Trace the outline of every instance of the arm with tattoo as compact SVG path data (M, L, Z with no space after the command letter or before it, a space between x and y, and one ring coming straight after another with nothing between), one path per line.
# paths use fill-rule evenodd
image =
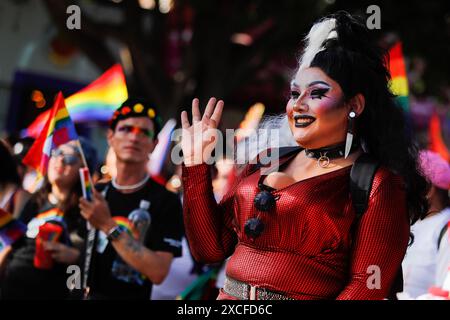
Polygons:
M173 258L173 254L168 252L153 251L145 247L126 232L123 232L117 239L111 242L114 248L124 261L132 267L149 278L152 283L158 284L162 282L166 276L169 270L171 262Z

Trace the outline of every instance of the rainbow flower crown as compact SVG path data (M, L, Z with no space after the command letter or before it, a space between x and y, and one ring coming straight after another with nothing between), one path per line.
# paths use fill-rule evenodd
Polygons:
M132 117L147 117L154 121L156 134L158 133L162 126L162 121L157 112L155 108L147 106L140 102L135 102L129 103L126 100L113 114L109 122L110 129L114 129L118 122L121 120Z

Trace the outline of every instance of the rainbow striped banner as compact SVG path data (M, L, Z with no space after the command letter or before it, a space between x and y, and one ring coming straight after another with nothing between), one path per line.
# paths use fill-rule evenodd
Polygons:
M57 96L49 117L43 129L38 137L23 160L23 163L32 167L43 177L47 173L48 163L51 156L51 151L61 145L73 140L77 140L78 138L74 125L65 106L63 96L60 91Z
M26 225L20 221L13 218L11 214L7 212L0 208L0 251L6 247L12 244L25 234L26 229Z
M60 209L56 208L53 208L49 210L41 213L36 216L35 218L46 222L55 220L56 221L62 221L64 214Z
M401 42L397 42L389 51L389 69L391 76L391 85L390 83L391 92L397 96L397 100L402 107L403 107L405 111L409 111L409 92L408 81L406 73L406 69L404 59Z
M60 223L61 225L65 226L64 217L64 213L60 209L56 208L52 208L39 214L35 217L28 223L26 232L26 236L31 239L36 238L39 232L39 227L46 223L51 221Z
M94 121L101 121L105 122L109 120L114 112L128 97L127 87L123 70L120 64L116 64L108 70L97 79L87 86L78 92L66 98L65 103L72 119L76 123L80 123ZM31 125L22 132L22 136L30 136L36 138L44 126L50 114L49 110L39 115Z
M135 235L135 231L133 226L129 219L127 217L119 216L114 216L113 219L119 225L125 228L128 234L131 236L136 238Z

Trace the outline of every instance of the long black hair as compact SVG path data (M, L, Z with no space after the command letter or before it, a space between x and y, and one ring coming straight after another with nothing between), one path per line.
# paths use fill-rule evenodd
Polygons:
M82 187L79 175L77 175L77 180L72 186L68 194L67 198L57 204L56 207L63 212L65 217L68 222L69 226L74 225L80 220L83 219L79 213L79 199L82 195ZM52 186L48 179L47 174L44 178L44 182L38 191L32 195L31 200L35 201L38 207L41 208L48 201L48 197L52 190ZM79 155L79 151L75 148L73 148L75 152Z
M418 148L413 139L410 125L401 107L396 103L395 98L389 88L390 77L386 52L374 44L366 27L363 22L345 12L342 11L324 19L334 18L336 22L334 30L338 37L325 40L323 44L324 50L318 52L311 62L310 67L317 67L341 85L346 101L361 93L365 98L365 107L363 112L356 120L356 133L366 151L379 161L381 165L402 177L405 184L408 209L411 223L425 217L428 209L428 203L426 197L428 185L418 168Z

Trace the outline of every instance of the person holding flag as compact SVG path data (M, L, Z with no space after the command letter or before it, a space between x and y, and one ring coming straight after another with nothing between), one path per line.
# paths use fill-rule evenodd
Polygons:
M86 231L86 223L79 214L78 201L82 191L80 181L79 170L86 162L91 168L95 168L96 160L96 150L84 140L80 141L64 104L63 95L59 93L43 131L33 145L25 158L23 162L36 169L43 180L43 185L29 200L19 216L19 220L27 224L27 229L24 236L12 244L7 255L0 262L5 268L4 276L1 282L1 299L63 299L68 298L70 292L67 283L67 265L79 264L84 243L83 239Z
M80 199L81 213L89 223L99 231L96 238L87 279L88 299L117 299L146 300L150 299L153 284L159 284L166 278L174 257L182 256L181 241L183 233L181 202L176 195L168 191L150 177L147 167L149 156L158 142L157 136L161 129L161 122L155 107L144 99L128 98L115 113L111 119L107 135L108 143L112 148L116 156L116 165L117 173L110 182L97 185L93 192L93 200ZM145 229L139 230L140 223L133 224L133 213L138 207L141 212L145 209L150 217Z

